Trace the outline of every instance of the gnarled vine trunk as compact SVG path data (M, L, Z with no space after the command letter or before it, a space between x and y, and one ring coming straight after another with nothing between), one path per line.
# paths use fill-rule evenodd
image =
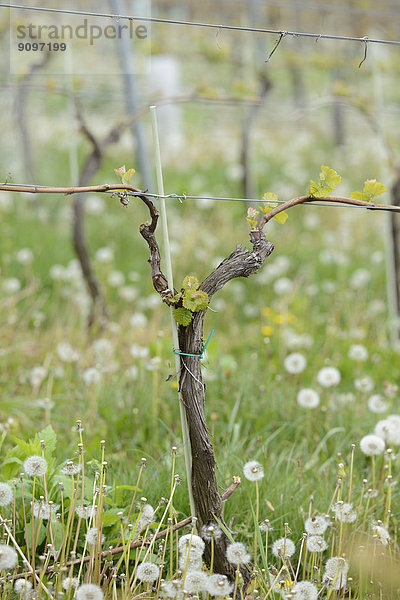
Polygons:
M180 356L181 366L179 377L179 387L188 425L192 456L192 487L194 503L199 526L215 522L215 517L223 522L221 494L218 489L216 474L216 460L205 419L205 387L202 376L200 356ZM206 292L210 298L227 283L232 279L238 277L246 277L257 272L274 248L272 242L267 241L263 232L258 230L249 232L253 250L238 247L226 258L218 266L200 285L200 289ZM149 261L152 271L153 284L156 290L169 305L172 293L160 268L160 253L154 233L157 225L158 213L151 201L144 195L140 197L148 206L152 222L141 225L140 232L148 244L150 251ZM194 313L191 323L186 326L180 325L178 331L180 352L187 354L201 355L203 346L203 331L205 311ZM214 544L214 571L234 579L235 567L226 560L226 548L229 542L228 538L224 533ZM240 568L246 588L251 576L249 569L244 566ZM206 544L205 560L210 564L211 552L210 544Z

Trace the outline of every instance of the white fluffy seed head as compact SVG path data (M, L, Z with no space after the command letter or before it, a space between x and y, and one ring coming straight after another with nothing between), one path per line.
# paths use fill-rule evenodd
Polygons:
M23 579L19 579L15 581L14 585L14 589L16 593L24 597L24 598L28 598L30 595L32 588L32 583L28 580Z
M180 554L181 553L186 555L190 548L190 555L197 556L202 556L204 551L205 545L204 541L198 536L194 534L187 534L182 536L179 540L178 546Z
M326 530L329 524L328 520L323 515L317 515L306 519L305 524L305 531L310 535L322 535Z
M91 527L93 528L89 528L85 536L86 542L90 545L96 545L98 542L98 528L96 527ZM100 544L104 542L104 535L101 535L100 542Z
M291 374L298 374L302 372L306 368L307 362L305 357L301 354L296 352L297 353L292 353L287 356L284 361L284 366L287 372Z
M76 600L103 600L104 595L100 587L94 584L83 584L77 589L76 596Z
M346 522L350 523L355 521L357 517L357 513L353 508L353 504L340 501L331 507L334 513L336 518L343 523Z
M250 481L257 481L261 480L264 476L264 470L261 464L257 461L250 461L244 464L243 470L244 476Z
M190 594L197 594L206 590L207 585L208 577L206 573L200 570L196 571L192 571L188 570L183 584L183 590Z
M154 514L155 512L153 507L149 504L145 504L142 509L142 512L139 519L138 526L139 529L142 529L148 526L153 522L154 518Z
M295 550L295 544L291 539L282 537L276 540L273 544L272 548L272 552L276 557L284 559L290 558L294 554Z
M377 436L381 438L389 445L400 445L400 424L395 419L388 417L390 418L379 421L376 425L374 431Z
M209 576L207 584L207 591L212 595L222 597L227 595L231 593L233 589L233 584L230 583L225 575L216 574Z
M37 518L41 519L46 520L50 519L52 515L56 513L59 509L60 505L52 503L47 503L42 500L34 501L33 510L33 515Z
M373 525L372 526L372 532L373 534L382 545L387 546L390 540L390 535L387 529L381 525L375 524Z
M222 529L215 523L210 523L202 526L201 531L202 538L207 541L211 541L213 539L214 541L219 540L222 535Z
M12 502L14 496L12 488L6 483L0 482L0 504L1 508L6 506Z
M346 586L347 579L347 575L349 567L347 562L344 558L340 557L331 557L326 563L325 568L325 572L323 578L323 583L329 588L334 590L338 590Z
M158 579L160 572L159 568L156 564L149 562L144 562L139 564L136 571L137 579L142 582L149 583L156 581Z
M300 406L304 408L316 408L320 404L320 400L319 395L316 391L310 388L304 388L298 391L297 397L297 401Z
M375 394L371 396L370 396L368 400L368 407L370 411L376 414L385 413L388 408L388 402L379 394Z
M6 570L13 569L17 563L18 557L16 552L13 547L4 544L0 544L0 570Z
M63 579L62 584L63 589L67 591L70 590L78 588L79 584L79 579L76 577L67 577Z
M76 507L75 511L78 517L82 519L87 519L94 515L96 511L94 507L91 505L87 506L80 506Z
M384 440L380 437L374 434L370 434L363 437L360 441L360 448L363 453L367 456L373 456L381 454L385 448L385 444Z
M368 351L366 347L360 344L355 344L350 347L350 348L348 352L348 357L351 359L358 361L366 361L368 358Z
M291 590L290 595L291 600L318 600L318 588L312 583L308 581L301 581L296 583L295 583ZM283 594L283 598L288 598L289 600L289 595Z
M226 551L226 557L229 563L237 565L247 563L250 561L250 556L248 553L244 544L239 542L235 542L228 545Z
M337 368L333 367L324 367L318 372L317 376L317 380L320 385L324 387L331 387L335 386L339 384L341 380L341 376L340 372Z
M28 476L33 477L37 476L39 477L45 475L48 466L46 459L38 455L34 455L27 458L24 462L24 471Z
M203 563L202 557L197 553L197 555L195 551L195 554L190 553L190 555L184 554L179 555L179 569L182 571L198 571L202 569Z
M312 535L308 537L306 544L308 551L312 553L317 553L325 551L328 547L327 543L323 537L318 535Z

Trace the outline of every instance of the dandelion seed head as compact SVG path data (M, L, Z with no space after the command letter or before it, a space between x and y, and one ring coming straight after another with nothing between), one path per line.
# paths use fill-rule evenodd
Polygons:
M340 372L337 368L333 367L324 367L317 373L317 380L319 384L323 387L331 387L335 386L339 384L341 380L341 376Z
M372 527L372 531L373 535L377 537L378 540L382 545L387 546L390 540L390 535L387 529L381 525L377 524L373 524Z
M4 507L11 503L14 497L14 494L12 488L6 483L0 482L0 507Z
M355 344L350 347L350 348L348 352L348 357L353 360L360 361L362 362L367 360L369 355L366 347L360 344Z
M46 459L38 455L34 455L27 458L24 462L24 471L28 476L33 477L37 476L39 477L45 475L48 465Z
M81 464L76 464L72 461L68 461L61 470L61 474L70 476L74 476L78 474L81 470L82 467Z
M273 555L279 558L285 559L289 558L294 554L295 550L295 545L293 541L288 538L283 537L278 539L273 543L272 547L272 551Z
M310 535L322 535L326 530L329 524L329 522L325 516L317 515L306 519L305 524L305 531Z
M228 580L226 576L218 574L213 575L209 576L207 584L207 590L211 595L218 596L225 596L231 593L233 589L233 585Z
M370 396L368 400L368 407L371 412L378 414L386 412L388 408L388 402L379 394L375 394L371 396Z
M148 526L153 522L154 518L154 514L155 512L153 507L149 504L145 504L142 508L142 511L139 520L138 524L139 530Z
M194 571L188 570L185 577L183 586L183 590L189 594L193 594L202 592L206 590L207 586L208 577L206 573L200 570Z
M250 556L248 553L244 544L239 542L235 542L228 545L226 551L226 557L229 563L237 565L247 563L250 561Z
M63 579L62 584L63 589L67 591L70 590L75 589L79 587L79 579L76 577L67 577Z
M98 528L96 527L91 527L93 528L89 528L85 536L86 541L89 545L93 545L97 544L98 540ZM103 543L105 538L104 535L101 535L100 543Z
M334 513L336 518L341 521L350 523L355 521L357 517L357 513L353 508L353 504L340 501L331 507Z
M385 448L385 444L384 440L380 437L374 434L370 434L363 437L360 441L360 448L363 453L367 456L373 456L381 454Z
M64 341L57 344L57 353L61 361L68 363L77 362L80 357L79 352L73 348L69 342Z
M379 421L375 426L374 431L376 435L384 440L386 444L395 445L400 445L400 423L398 424L393 418L389 418Z
M205 545L204 541L198 536L194 534L187 534L182 536L179 540L178 546L180 553L185 554L190 550L190 554L193 555L202 556L204 551Z
M370 376L367 375L360 378L355 379L354 384L355 388L359 391L364 393L368 393L371 392L374 386L374 382Z
M147 583L153 582L158 579L160 572L159 568L156 564L149 562L143 562L137 566L136 573L138 580Z
M260 531L266 532L267 531L272 531L273 529L273 528L270 523L269 519L265 519L259 526Z
M215 523L210 523L202 526L201 531L202 538L207 541L211 541L213 539L214 541L219 539L222 535L222 529Z
M189 556L186 554L181 554L178 561L179 565L179 569L182 571L190 570L191 571L198 571L202 569L203 563L201 555L195 552L194 554L190 553Z
M296 352L290 354L285 358L284 362L284 366L287 372L291 374L298 374L302 372L306 367L307 363L306 358L301 354Z
M243 470L244 476L250 481L257 481L261 480L264 476L264 471L262 465L257 461L250 461L244 464Z
M323 578L323 583L329 588L336 590L338 590L346 586L347 579L347 575L349 567L348 563L344 558L340 557L333 557L328 559L325 566L325 572Z
M164 598L173 598L177 600L180 600L184 598L184 594L181 588L182 582L178 580L172 580L174 581L163 582L160 587L160 596Z
M294 584L291 590L290 595L290 600L318 600L318 589L312 582L306 581L301 581ZM289 600L289 595L284 592L282 594L282 598Z
M297 401L300 406L304 408L316 408L320 404L320 400L318 392L310 388L304 388L298 391L297 397Z
M79 518L84 519L88 519L95 514L96 510L96 508L91 505L87 506L77 506L75 510L76 513Z
M328 547L328 545L326 541L322 536L316 535L312 535L307 538L306 544L308 551L312 553L316 553L325 551Z
M87 386L94 386L98 384L102 381L102 373L95 367L90 367L86 369L85 370L82 375L82 378L84 382Z
M103 600L104 595L100 587L94 584L87 583L89 584L83 584L77 589L76 596L76 600Z
M13 547L0 543L0 570L6 570L13 569L17 563L18 557L16 552Z
M42 500L34 501L33 508L33 513L35 518L39 518L44 520L48 520L54 514L59 510L60 505L52 503L47 503Z
M30 596L32 588L32 584L29 580L21 579L23 578L16 580L14 584L14 589L16 593L27 598Z

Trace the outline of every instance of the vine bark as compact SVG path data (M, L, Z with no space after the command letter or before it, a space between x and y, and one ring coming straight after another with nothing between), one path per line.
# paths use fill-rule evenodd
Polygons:
M224 524L222 505L222 498L218 488L216 473L216 459L205 419L205 386L202 375L200 356L186 356L180 355L179 386L188 424L192 456L192 490L199 527L219 520ZM239 246L217 266L201 284L200 289L206 292L210 298L232 279L239 277L247 277L258 271L274 248L272 242L268 241L261 230L250 231L251 250ZM140 232L146 241L150 251L150 262L154 287L167 304L171 304L172 291L168 289L167 281L160 268L160 255L155 233L159 212L144 194L141 198L150 210L151 222L140 225ZM194 314L190 324L186 326L179 325L178 332L180 352L198 355L202 353L205 310ZM236 568L226 560L226 550L229 540L225 533L214 543L214 570L234 580ZM250 581L251 571L243 564L241 571L245 588ZM206 543L205 558L209 565L211 557L211 545Z

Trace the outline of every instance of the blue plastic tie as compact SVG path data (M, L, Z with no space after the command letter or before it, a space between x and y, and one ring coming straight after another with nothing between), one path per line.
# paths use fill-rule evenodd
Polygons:
M186 356L195 357L199 357L201 360L204 356L205 351L215 330L213 328L209 336L202 349L201 354L197 354L185 353L178 350L174 350L174 353L179 355Z

